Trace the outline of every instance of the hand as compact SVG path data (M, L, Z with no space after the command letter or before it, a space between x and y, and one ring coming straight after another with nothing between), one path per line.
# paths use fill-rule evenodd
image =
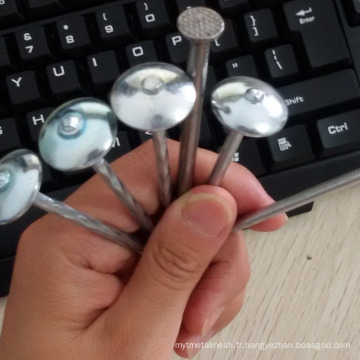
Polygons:
M255 178L245 168L232 163L223 181L222 188L206 185L197 186L172 204L160 219L140 257L80 227L52 215L47 215L29 227L24 233L19 244L0 345L1 360L61 360L170 359L175 342L197 342L206 341L231 321L241 308L250 271L243 232L230 233L235 217L266 205L272 201ZM149 214L156 214L160 208L154 157L151 140L113 163L113 168ZM94 176L67 200L68 204L127 232L136 231L137 225L118 200L98 176ZM205 184L217 156L206 150L199 150L196 165L195 184ZM268 231L277 229L287 220L284 214L254 226L255 230ZM169 140L170 159L173 181L176 179L179 145ZM185 357L194 355L194 348L175 351Z

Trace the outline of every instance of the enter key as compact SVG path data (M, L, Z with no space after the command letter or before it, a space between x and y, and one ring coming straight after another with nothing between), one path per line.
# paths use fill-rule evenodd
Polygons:
M321 146L320 153L321 156L329 156L342 153L353 150L360 149L360 109L319 120L316 125L320 138L320 142Z
M294 0L284 4L284 11L290 31L300 35L303 41L304 47L309 64L312 69L317 70L321 68L340 64L345 65L350 64L350 57L346 42L334 8L333 1L305 0Z

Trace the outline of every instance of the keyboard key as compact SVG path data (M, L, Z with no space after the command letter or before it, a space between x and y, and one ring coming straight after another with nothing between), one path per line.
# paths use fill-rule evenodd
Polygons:
M240 164L244 166L252 172L256 176L264 175L266 171L265 167L261 159L258 147L255 140L251 139L246 139L241 142L240 147L234 155L232 161Z
M127 46L126 49L127 59L130 67L131 67L147 62L154 62L158 61L158 59L155 47L154 42L150 40L140 42Z
M349 23L354 26L359 25L360 23L360 4L359 0L348 0L348 1L344 3L344 5L348 19Z
M15 37L16 37L16 41L20 55L21 61L27 64L35 64L39 65L52 58L48 45L47 38L46 40L45 32L43 27L36 27L16 32Z
M246 30L250 46L255 47L265 42L270 42L278 37L277 31L275 25L273 17L270 9L262 9L249 13L245 14L244 18L245 22Z
M126 131L119 131L116 138L112 148L109 152L105 157L106 160L110 163L118 158L123 155L131 151L131 148L128 136Z
M205 1L206 0L176 0L176 6L179 14L187 9L194 7L202 7L206 6Z
M303 41L306 53L311 69L317 69L333 65L337 65L341 64L346 65L350 65L350 56L342 30L338 21L334 7L331 1L320 3L316 0L296 0L285 3L284 9L288 25L290 30L300 35Z
M43 18L61 14L63 11L63 7L59 0L27 0L26 2L27 10L31 17L36 18Z
M185 65L188 59L188 55L190 46L189 47L189 42L183 38L181 34L177 32L177 33L168 34L165 39L170 60L171 63L180 66L178 65Z
M171 28L170 22L164 0L144 0L140 1L137 1L136 4L137 11L140 22L140 26L145 36L153 35L154 36L160 35L164 30Z
M15 119L11 118L6 118L8 119L0 119L0 153L4 154L4 153L15 149L21 147L21 145L19 137L17 127L16 129Z
M26 115L27 124L30 132L30 138L33 145L37 145L41 128L43 124L47 118L54 109L52 108L46 108L42 109L30 112Z
M229 20L225 20L225 28L224 32L220 38L214 41L211 45L211 56L215 59L226 56L228 56L232 53L239 51L239 45L236 37L234 28L233 23Z
M348 151L360 149L360 110L355 110L353 111L333 116L319 120L316 125L320 137L321 155L326 156L342 153Z
M0 30L1 28L5 28L8 26L14 26L22 22L24 18L19 8L18 3L17 1L13 0L1 0L0 3Z
M122 43L130 41L133 37L131 33L125 16L125 12L123 6L119 5L112 6L96 11L96 19L97 25L99 32L102 46L104 45L107 47L117 47Z
M360 92L358 81L353 70L344 70L332 74L292 84L278 89L288 107L290 116L305 115L314 112L324 111L330 108L336 108L339 110L339 106L354 102L359 102Z
M4 75L9 73L13 71L14 69L13 63L11 61L9 55L8 49L4 38L0 37L0 75Z
M56 24L57 31L60 41L60 46L62 51L67 54L71 54L73 56L84 55L84 51L85 52L92 48L84 17L78 16L76 17L71 17L67 19L58 21Z
M273 80L277 80L291 77L299 74L299 71L296 59L291 45L287 44L288 45L283 45L266 50L265 55L266 61L271 79Z
M10 101L16 112L17 111L24 110L20 107L33 108L39 105L43 104L44 101L39 89L37 78L35 72L31 71L27 71L11 75L6 77L6 82L9 95Z
M238 57L227 61L226 64L226 71L227 77L242 76L247 76L257 78L259 78L259 76L253 56L249 55L243 55L245 56Z
M266 140L270 150L271 159L270 160L270 167L272 171L275 171L302 164L313 160L314 156L312 152L306 130L303 125L297 125L283 130L277 134L269 137Z
M72 10L72 9L76 9L87 8L92 6L99 5L103 4L105 2L102 0L85 0L87 1L81 0L61 0L64 4L66 8Z
M230 16L232 15L236 15L242 12L247 11L251 8L250 7L249 0L216 0L217 4L220 9L221 12Z
M214 150L216 149L218 144L215 142L215 138L212 133L211 128L210 122L210 118L203 114L201 122L200 132L199 143L199 147L208 149L212 149Z
M74 61L70 60L67 61L47 66L46 70L47 76L49 82L51 93L54 98L58 100L64 100L71 97L80 96L84 94L79 78L76 66Z
M120 71L117 59L114 51L109 50L105 52L95 54L88 57L87 60L88 67L93 90L98 93L99 92L106 92L111 89L112 86L115 81L120 75Z

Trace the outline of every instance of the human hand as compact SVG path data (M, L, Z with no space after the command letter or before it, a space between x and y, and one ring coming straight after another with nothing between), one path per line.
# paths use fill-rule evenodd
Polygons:
M243 232L231 233L231 228L236 217L266 205L272 201L254 177L243 167L232 163L225 176L221 188L205 185L198 186L173 203L162 216L140 257L84 229L52 215L47 215L29 227L20 240L0 343L1 360L55 360L170 359L175 342L197 342L206 341L230 322L241 308L250 271ZM154 157L151 141L113 163L113 168L149 214L156 214L160 207ZM134 232L138 226L98 176L94 176L68 199L67 203L76 208L125 231ZM204 184L216 160L216 154L199 149L196 165L195 184ZM253 227L261 231L276 230L287 218L283 214ZM173 180L176 178L179 147L177 143L169 141L170 160ZM178 348L176 352L185 357L195 354Z

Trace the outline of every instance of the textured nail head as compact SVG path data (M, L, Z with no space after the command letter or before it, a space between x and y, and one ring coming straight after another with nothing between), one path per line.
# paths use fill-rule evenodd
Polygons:
M215 40L220 37L223 32L225 28L225 24L223 19L218 13L213 10L207 8L201 7L195 7L187 10L182 13L179 17L177 23L178 29L183 36L189 40L198 41L211 41Z

